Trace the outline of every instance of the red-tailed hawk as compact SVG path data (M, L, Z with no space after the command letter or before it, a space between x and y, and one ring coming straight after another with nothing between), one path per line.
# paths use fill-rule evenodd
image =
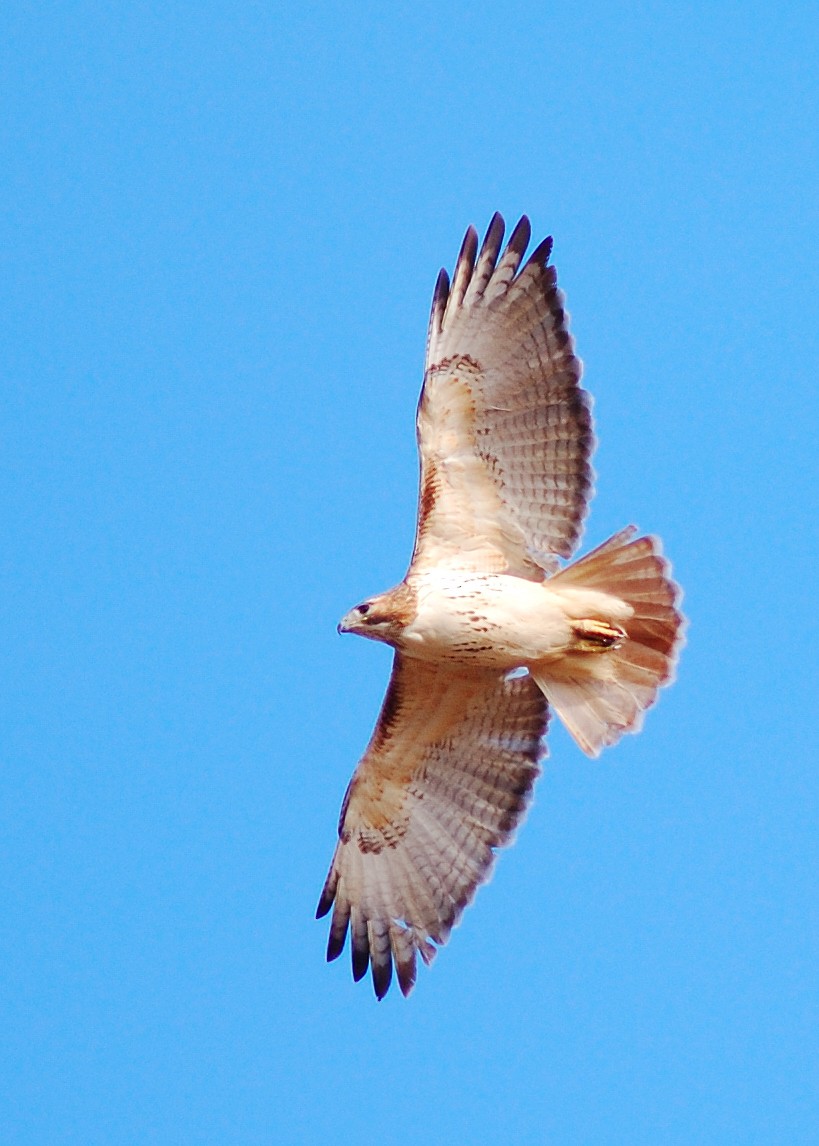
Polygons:
M338 629L386 642L396 649L392 675L375 731L347 789L338 826L339 841L316 914L332 913L327 959L338 957L350 930L354 979L371 970L377 998L387 993L394 966L404 996L415 983L417 953L428 964L493 866L496 848L506 844L523 817L537 776L550 704L585 753L594 755L640 725L643 713L672 675L683 626L678 592L656 539L626 529L571 566L559 565L576 550L590 495L593 439L589 398L579 385L581 374L550 255L552 239L544 240L520 268L531 233L527 217L520 220L501 255L504 221L496 213L480 248L474 227L466 233L451 283L442 269L435 286L417 425L420 471L419 511L413 561L400 585L355 607Z

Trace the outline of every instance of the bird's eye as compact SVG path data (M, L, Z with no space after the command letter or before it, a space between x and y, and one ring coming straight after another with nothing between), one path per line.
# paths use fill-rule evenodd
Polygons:
M363 616L367 614L370 610L370 606L367 602L357 606L356 612Z

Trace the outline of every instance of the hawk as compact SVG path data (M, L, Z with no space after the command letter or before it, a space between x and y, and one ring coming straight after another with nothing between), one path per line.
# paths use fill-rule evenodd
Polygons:
M405 997L414 986L418 954L428 965L493 867L496 849L508 842L525 814L537 775L551 706L584 752L592 756L641 724L643 714L673 674L683 628L679 594L657 540L628 527L573 564L562 566L577 546L591 493L593 437L589 396L580 386L581 371L546 239L523 261L530 238L530 221L522 217L501 254L505 222L495 214L480 248L475 228L467 229L451 283L445 270L438 275L432 303L423 386L417 413L420 484L417 529L411 564L401 584L352 608L337 628L389 644L395 651L391 678L372 738L349 784L340 815L337 845L316 916L333 911L326 958L338 958L350 931L354 980L371 970L375 995L384 998L394 971Z

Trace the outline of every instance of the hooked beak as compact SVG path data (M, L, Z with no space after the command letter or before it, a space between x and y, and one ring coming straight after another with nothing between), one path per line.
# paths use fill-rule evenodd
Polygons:
M340 634L348 633L353 631L353 627L351 614L349 613L342 618L337 627L337 632Z

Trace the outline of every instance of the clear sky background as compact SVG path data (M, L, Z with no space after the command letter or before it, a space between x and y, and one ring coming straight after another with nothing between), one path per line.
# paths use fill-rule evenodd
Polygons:
M2 476L0 940L0 1138L12 1144L435 1143L813 1143L817 1119L817 690L819 211L819 31L815 4L283 3L10 3L0 13ZM325 966L326 923L313 920L346 783L371 731L389 672L389 650L335 633L336 620L356 601L401 579L411 550L416 492L414 421L429 301L438 267L452 264L467 223L484 229L494 209L550 234L597 417L597 485L585 548L631 521L664 537L692 619L677 683L649 716L643 734L589 762L556 724L529 821L409 1001L352 983L347 959Z

